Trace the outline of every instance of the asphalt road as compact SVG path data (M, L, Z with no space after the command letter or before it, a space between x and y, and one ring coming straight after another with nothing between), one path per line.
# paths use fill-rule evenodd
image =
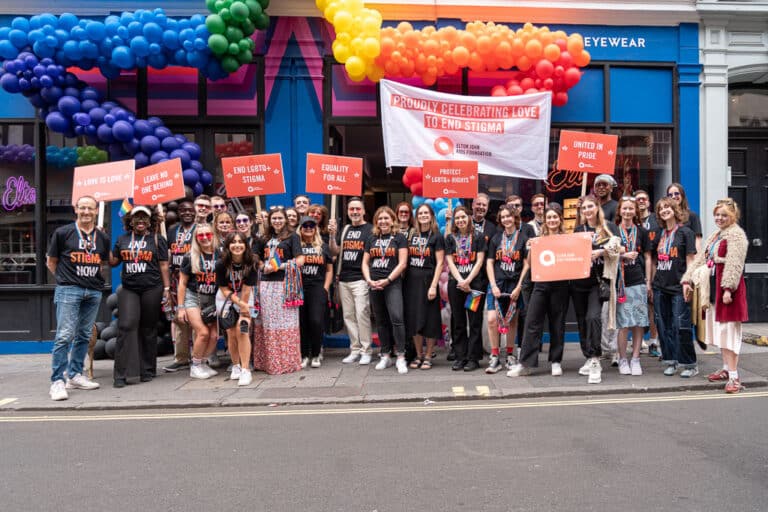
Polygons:
M768 509L768 438L766 434L768 392L757 390L729 398L720 392L519 401L493 401L357 406L300 407L109 412L72 412L46 416L16 413L0 414L0 509L8 511L82 510L87 511L452 511L763 511Z

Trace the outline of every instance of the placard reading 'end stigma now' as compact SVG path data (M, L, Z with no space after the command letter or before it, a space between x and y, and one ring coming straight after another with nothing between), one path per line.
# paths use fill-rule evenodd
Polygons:
M478 192L478 162L467 160L423 160L423 196L431 198L475 198Z

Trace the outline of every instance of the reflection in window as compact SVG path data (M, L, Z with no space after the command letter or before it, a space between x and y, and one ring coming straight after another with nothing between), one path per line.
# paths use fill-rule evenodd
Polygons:
M736 127L755 128L768 127L768 90L764 89L738 89L729 91L729 96L728 127Z

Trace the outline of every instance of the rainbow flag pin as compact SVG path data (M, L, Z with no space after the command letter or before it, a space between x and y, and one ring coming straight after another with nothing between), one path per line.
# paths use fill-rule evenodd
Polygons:
M479 309L484 292L473 290L471 292L467 297L464 305L466 309L475 312Z

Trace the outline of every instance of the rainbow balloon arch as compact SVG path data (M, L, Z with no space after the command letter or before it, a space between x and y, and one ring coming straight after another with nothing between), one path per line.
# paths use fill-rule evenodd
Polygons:
M111 160L134 159L138 168L180 157L188 195L198 195L214 181L211 173L202 167L200 146L167 128L159 117L140 119L126 107L102 97L101 92L82 81L67 68L98 69L108 80L118 77L121 71L137 68L193 67L210 80L222 79L253 60L253 32L269 27L268 0L206 0L207 16L197 14L185 19L169 18L161 8L109 15L103 21L81 19L72 14L44 14L13 19L10 27L0 27L0 86L9 93L21 93L37 110L37 114L50 130L68 137L84 136L88 144L106 152ZM495 86L490 93L496 96L551 91L555 107L567 104L567 91L579 82L582 68L591 62L581 36L526 24L516 31L502 24L471 22L463 29L429 26L416 31L408 22L382 28L382 15L374 9L366 8L362 0L316 1L317 8L333 26L336 36L331 50L353 81L419 77L427 87L442 77L456 74L465 67L475 71L516 70L506 83Z

